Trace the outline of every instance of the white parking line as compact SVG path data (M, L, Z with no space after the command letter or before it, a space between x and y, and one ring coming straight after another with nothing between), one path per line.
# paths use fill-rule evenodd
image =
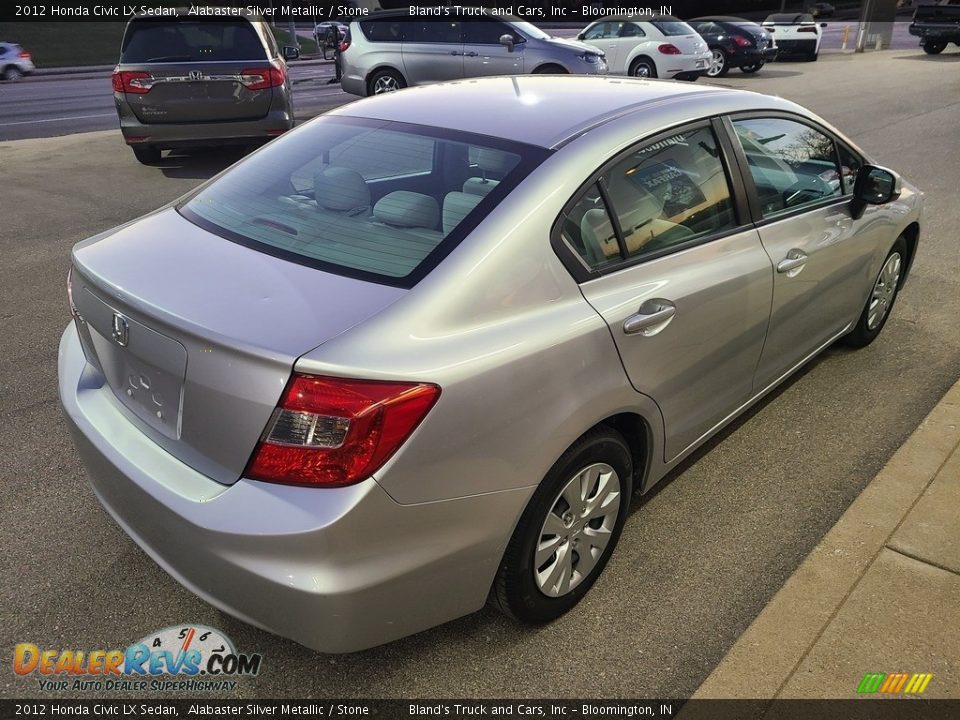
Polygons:
M53 118L34 120L0 123L0 127L27 124L51 122L71 120L114 116L116 113L105 113L103 114L95 114L79 116L74 116Z

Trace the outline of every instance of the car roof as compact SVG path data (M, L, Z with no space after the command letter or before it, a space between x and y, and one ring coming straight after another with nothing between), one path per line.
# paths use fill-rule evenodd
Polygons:
M787 104L779 99L735 89L657 80L646 80L612 76L578 76L520 75L476 78L414 87L357 101L330 111L333 115L361 117L417 124L498 137L509 137L515 141L547 148L558 147L593 128L642 108L652 109L668 104L674 107L677 102L690 102L693 109L697 98L706 96L730 98L730 105L742 107L744 98L762 99L766 108Z
M715 16L703 16L694 18L687 22L698 21L726 22L733 23L740 23L759 24L755 21L739 17L714 15Z

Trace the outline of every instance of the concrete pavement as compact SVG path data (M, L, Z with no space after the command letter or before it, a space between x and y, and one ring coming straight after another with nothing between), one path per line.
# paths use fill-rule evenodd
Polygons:
M960 442L960 381L956 383L821 541L694 694L694 698L760 699L881 697L897 695L928 698L960 698ZM868 673L882 676L864 679Z

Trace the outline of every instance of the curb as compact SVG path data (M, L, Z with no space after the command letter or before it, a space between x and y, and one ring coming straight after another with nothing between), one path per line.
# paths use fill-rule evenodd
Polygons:
M762 611L693 695L695 699L714 698L773 699L784 688L871 565L960 444L960 384L959 380L948 391L913 433L857 498Z

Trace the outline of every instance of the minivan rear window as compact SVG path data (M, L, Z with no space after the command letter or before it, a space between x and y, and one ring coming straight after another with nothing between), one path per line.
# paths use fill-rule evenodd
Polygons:
M131 64L177 62L266 60L266 53L259 37L249 21L241 18L212 21L201 21L158 19L148 19L136 20L131 23L125 35L121 55L121 63Z
M550 152L545 149L497 138L390 121L327 116L277 140L189 198L178 210L190 221L222 237L285 259L342 274L408 288L424 276Z

